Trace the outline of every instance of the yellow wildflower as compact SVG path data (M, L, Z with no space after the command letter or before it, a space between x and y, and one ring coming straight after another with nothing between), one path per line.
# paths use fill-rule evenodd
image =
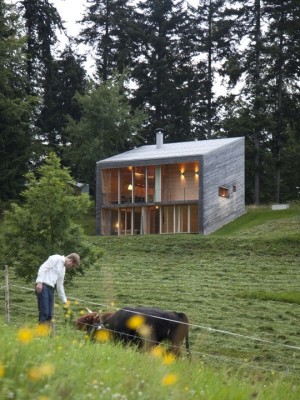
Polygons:
M4 377L5 373L5 368L3 364L2 363L1 361L0 363L0 378Z
M164 352L164 349L160 346L154 346L156 347L152 348L151 353L153 356L158 358L163 356Z
M31 367L28 372L28 376L29 380L33 381L37 381L41 379L42 377L42 375L40 371L39 367L35 366L33 367Z
M144 324L145 320L145 318L141 315L135 315L133 316L127 320L127 327L130 329L135 330L142 326Z
M110 340L111 338L111 332L107 330L104 329L100 329L95 332L95 339L101 342L106 342Z
M43 377L47 377L53 375L55 371L54 366L52 364L48 363L44 363L40 366L40 370Z
M40 324L36 327L35 332L35 334L38 336L46 336L50 334L50 328L49 324Z
M178 376L175 374L168 374L164 376L161 382L163 386L168 386L172 385L176 383L178 379Z
M65 303L64 304L64 308L66 309L70 307L71 303L69 300Z
M54 367L53 365L48 363L44 363L39 366L34 366L29 369L28 374L28 378L32 381L37 381L47 377L53 375L54 371Z
M175 356L172 354L166 354L163 359L163 364L168 365L172 364L175 360Z
M28 343L32 340L34 335L32 330L26 327L19 329L18 334L18 340L23 343Z

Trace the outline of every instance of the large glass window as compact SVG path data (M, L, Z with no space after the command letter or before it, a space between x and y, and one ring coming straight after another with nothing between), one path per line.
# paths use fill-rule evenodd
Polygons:
M141 203L146 201L146 167L134 167L133 182L133 188L134 202L137 203Z
M148 202L152 202L154 201L155 183L155 170L154 166L149 166L147 167L146 192L147 196L146 197L146 201Z
M185 163L169 164L162 166L162 180L161 184L162 190L162 197L161 201L165 202L178 201L182 201L197 200L199 196L199 167L198 163L193 162L189 163Z
M101 233L103 235L109 235L107 236L114 235L118 235L119 222L118 221L118 210L104 209L102 209L102 213L101 226L102 226Z
M133 190L133 174L132 170L133 170L131 166L128 167L120 169L120 202L124 204L125 203L130 203L132 202Z
M102 171L102 200L103 204L113 204L118 203L118 170L116 169L108 169Z

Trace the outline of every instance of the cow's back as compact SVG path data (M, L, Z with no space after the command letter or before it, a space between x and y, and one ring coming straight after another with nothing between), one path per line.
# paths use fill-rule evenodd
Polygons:
M110 318L106 320L104 324L106 328L114 331L116 335L124 341L131 341L135 340L139 345L142 339L137 334L136 329L130 328L129 320L133 317L138 315L144 317L144 324L150 328L151 335L149 335L149 340L160 343L165 340L177 341L177 337L183 338L187 332L187 325L183 325L182 323L187 324L188 320L185 314L169 311L162 310L157 308L137 307L124 307L113 314Z

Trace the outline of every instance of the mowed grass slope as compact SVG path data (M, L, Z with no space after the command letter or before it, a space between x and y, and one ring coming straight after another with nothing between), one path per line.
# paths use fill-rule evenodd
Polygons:
M91 237L92 243L105 251L99 269L89 269L84 277L77 277L72 286L66 289L68 296L78 301L72 303L72 310L75 317L86 306L94 310L112 310L127 305L154 306L187 313L190 321L190 337L193 362L241 370L247 373L259 371L282 372L287 376L296 377L300 371L300 289L299 285L300 251L300 206L281 211L270 211L266 209L249 209L247 214L211 235L205 237L198 235L163 235L108 237ZM36 301L33 293L12 287L11 296L12 322L17 324L36 320ZM13 279L13 284L22 285L21 281ZM58 307L57 320L62 315ZM1 293L1 312L3 301L3 293Z

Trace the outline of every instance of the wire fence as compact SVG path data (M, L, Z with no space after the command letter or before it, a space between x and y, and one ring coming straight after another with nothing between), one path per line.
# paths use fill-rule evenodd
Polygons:
M196 323L190 322L185 324L189 326L190 337L194 338L191 353L193 359L199 359L203 362L210 362L244 369L249 368L256 370L270 372L275 372L289 374L299 374L300 368L300 346L292 344L288 344L262 338L252 335L247 335L222 329L218 329ZM8 279L5 285L0 287L0 313L4 313L7 324L12 320L19 325L37 320L38 315L36 298L34 288L15 284L8 284ZM67 297L70 301L70 305L68 309L56 304L55 311L55 326L59 329L63 327L66 323L78 318L89 309L101 309L114 312L120 309L111 304L106 304L75 297ZM205 338L212 335L214 340L223 340L228 354L218 354L210 348L209 352L201 350L204 340L202 334ZM266 350L270 356L268 360L262 362L261 355ZM233 343L228 344L228 338L236 339L236 350ZM171 322L175 322L171 319L163 318L154 315L153 317ZM242 342L243 344L243 354L239 354L239 349ZM256 357L251 356L254 347ZM250 353L248 359L243 355L246 353ZM235 353L233 356L229 353Z

